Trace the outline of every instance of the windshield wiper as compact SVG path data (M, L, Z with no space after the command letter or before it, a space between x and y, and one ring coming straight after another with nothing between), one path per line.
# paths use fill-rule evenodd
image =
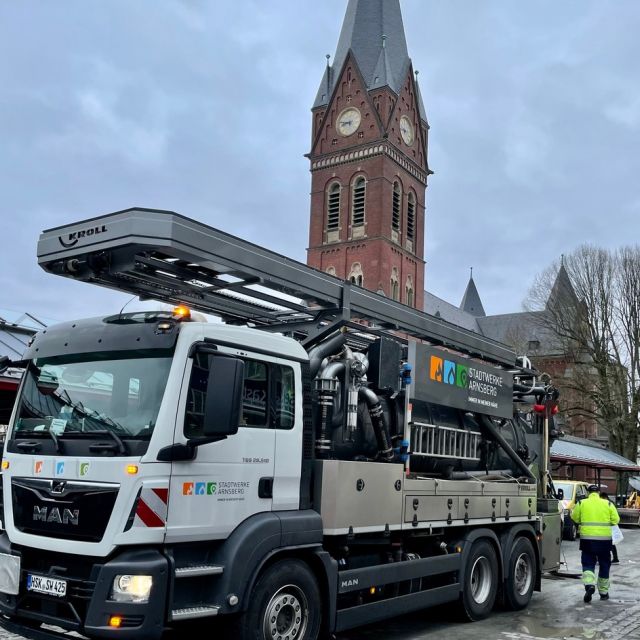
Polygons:
M126 447L122 439L114 432L110 430L106 429L104 430L100 430L84 432L82 433L86 434L102 436L108 436L112 438L115 442L117 446L117 452L121 455L126 455L127 451ZM90 448L94 450L101 449L107 449L105 448L113 449L113 445L91 445Z
M43 430L39 431L31 430L29 431L22 431L15 434L17 436L22 436L26 435L33 437L43 434L50 437L53 440L56 453L61 454L61 448L59 440L56 434L49 430ZM15 445L21 449L34 449L39 448L39 443L29 442L22 442Z

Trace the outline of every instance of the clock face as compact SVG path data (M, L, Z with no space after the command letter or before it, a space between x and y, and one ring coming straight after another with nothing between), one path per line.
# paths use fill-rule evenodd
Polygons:
M338 118L337 125L337 130L341 135L346 137L351 135L357 131L361 123L361 113L356 107L349 107L341 112Z
M413 126L411 122L408 117L403 115L400 120L400 125L401 135L404 142L409 146L413 145L414 139L414 131Z

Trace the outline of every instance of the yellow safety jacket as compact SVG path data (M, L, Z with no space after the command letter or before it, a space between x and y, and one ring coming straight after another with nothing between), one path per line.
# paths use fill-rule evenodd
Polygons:
M600 497L596 491L589 494L588 498L581 501L575 506L571 514L572 520L580 525L580 537L584 540L611 540L612 536L612 526L619 523L620 518L614 505L610 502Z

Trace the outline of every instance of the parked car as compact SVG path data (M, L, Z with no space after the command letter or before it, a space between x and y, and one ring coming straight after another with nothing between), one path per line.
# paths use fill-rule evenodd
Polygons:
M563 533L563 539L570 540L575 540L578 536L578 526L571 520L571 512L577 503L588 496L587 488L590 484L582 481L560 480L553 481L557 495L561 489L563 494L559 504L562 511L563 521L562 529Z

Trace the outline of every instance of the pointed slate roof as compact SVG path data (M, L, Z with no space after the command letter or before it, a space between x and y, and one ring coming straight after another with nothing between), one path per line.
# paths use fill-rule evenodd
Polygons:
M349 0L343 25L332 65L326 68L313 108L324 106L328 104L345 61L351 50L369 91L375 89L388 86L398 95L409 70L411 62L408 52L399 0ZM424 108L420 97L419 104L422 119L426 120Z
M478 291L472 276L471 276L461 302L460 307L462 310L477 317L482 317L486 316Z
M576 306L579 301L572 284L568 272L562 262L551 292L546 303L546 309L561 308L565 307L572 308Z

